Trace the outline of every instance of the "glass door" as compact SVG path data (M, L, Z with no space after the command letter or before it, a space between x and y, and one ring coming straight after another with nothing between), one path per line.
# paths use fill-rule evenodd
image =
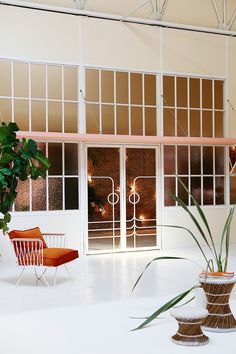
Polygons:
M87 161L88 169L87 173L88 185L88 253L94 253L116 251L132 250L144 248L157 248L157 218L156 193L157 187L156 164L156 148L135 148L121 146L119 147L88 147L88 157Z

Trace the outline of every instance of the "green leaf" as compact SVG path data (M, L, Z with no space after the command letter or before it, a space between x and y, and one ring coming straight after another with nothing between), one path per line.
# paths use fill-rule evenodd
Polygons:
M8 130L12 132L16 132L20 130L19 129L18 125L14 122L10 122L8 125Z
M12 174L12 170L10 168L6 167L4 168L0 168L0 173L4 175L9 176Z
M44 156L42 152L39 150L38 149L34 157L45 169L50 169L48 168L52 165L51 164L48 158Z
M31 139L29 139L26 144L26 146L28 149L30 154L34 157L37 151L37 145L35 141Z
M198 287L199 287L199 284L198 284L196 285L195 285L186 291L176 296L163 305L151 315L142 323L136 328L131 331L142 329L155 319L161 314L172 308L182 300L193 290Z
M11 162L15 159L16 155L13 151L12 153L3 153L0 159L0 166L5 165Z
M4 214L4 221L5 223L9 223L11 221L11 217L10 212L9 214L8 212Z

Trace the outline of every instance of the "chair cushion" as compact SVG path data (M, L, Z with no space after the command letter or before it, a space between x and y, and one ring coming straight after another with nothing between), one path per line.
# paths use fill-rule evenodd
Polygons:
M25 230L13 230L9 232L9 235L10 239L23 238L33 238L41 240L43 243L43 248L47 248L47 245L41 232L39 227L36 227L31 229Z
M65 248L47 248L43 250L43 265L45 266L52 267L56 267L74 260L80 257L79 256L78 250L71 249Z

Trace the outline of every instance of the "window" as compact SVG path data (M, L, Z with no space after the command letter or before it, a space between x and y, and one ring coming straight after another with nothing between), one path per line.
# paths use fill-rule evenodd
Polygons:
M224 81L202 78L174 76L165 76L163 78L163 134L166 136L179 136L202 137L224 137L224 129L223 118L224 114L223 91Z
M75 66L29 63L30 62L10 61L2 60L0 63L0 110L2 118L5 122L13 121L17 123L20 129L24 131L46 131L53 132L78 133L78 68Z
M52 164L45 179L40 178L34 181L29 179L23 182L19 181L18 188L19 193L16 200L14 210L17 211L33 211L56 210L68 210L79 209L79 180L78 157L78 144L72 143L64 143L56 142L42 143L38 143L39 147L49 158Z
M86 132L96 134L142 135L152 136L157 134L157 123L156 119L157 109L157 100L156 75L140 73L115 71L109 70L86 69Z
M174 200L172 199L171 194L178 195L186 204L190 205L190 199L176 177L176 174L192 193L198 202L203 205L220 205L225 204L225 183L226 179L224 159L225 147L219 146L182 146L166 145L164 148L164 192L165 198L164 202L165 206L171 206L176 205Z

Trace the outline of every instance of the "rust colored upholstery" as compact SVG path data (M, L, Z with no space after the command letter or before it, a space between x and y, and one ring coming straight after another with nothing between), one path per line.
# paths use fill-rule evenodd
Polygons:
M31 229L25 230L13 230L9 232L9 235L10 239L25 238L33 238L41 240L43 243L43 248L46 249L47 247L47 245L41 232L39 228L40 227L36 227Z
M43 251L43 265L45 266L52 267L56 267L74 260L78 258L79 258L79 254L77 250L70 249L66 248L45 248Z

